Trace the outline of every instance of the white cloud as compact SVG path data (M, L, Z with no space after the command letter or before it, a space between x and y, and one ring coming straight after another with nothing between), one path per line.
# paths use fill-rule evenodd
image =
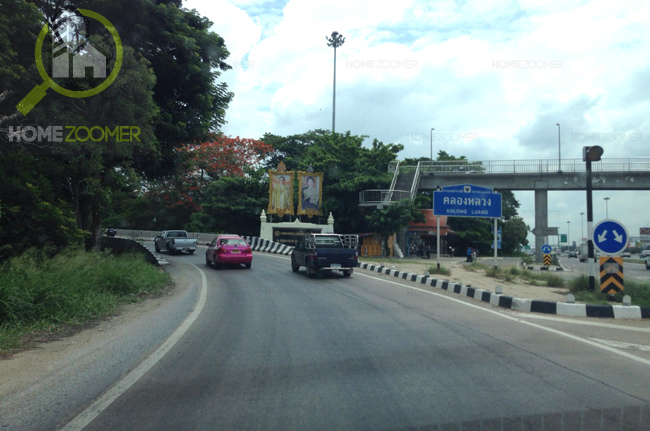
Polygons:
M405 145L401 158L429 156L431 148L473 160L558 159L557 123L561 124L561 159L580 158L582 146L597 144L605 147L605 157L648 157L650 152L650 95L649 4L627 1L569 1L555 4L539 0L512 2L475 0L467 2L410 0L405 2L280 0L193 0L185 5L196 8L215 23L215 29L226 41L233 62L246 64L222 75L236 96L227 113L226 134L258 138L267 132L285 135L331 127L333 52L324 39L335 30L347 37L344 45L337 50L337 129ZM576 197L570 193L556 193L553 198L558 214L570 213ZM534 211L531 198L524 192L516 193L522 197L522 213ZM572 226L579 224L579 211L570 214ZM435 127L434 142L429 130ZM637 207L629 213L642 213ZM533 226L534 216L526 221Z

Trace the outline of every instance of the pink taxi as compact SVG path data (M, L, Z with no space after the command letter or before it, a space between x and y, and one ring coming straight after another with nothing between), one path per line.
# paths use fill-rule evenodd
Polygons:
M208 246L205 257L207 266L212 266L219 268L224 265L243 265L247 268L251 268L252 258L252 250L244 238L237 235L218 235Z

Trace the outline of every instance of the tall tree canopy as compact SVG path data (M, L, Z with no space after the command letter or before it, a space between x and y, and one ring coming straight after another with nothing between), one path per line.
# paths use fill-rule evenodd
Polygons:
M392 178L392 173L388 172L388 164L396 160L398 154L404 147L399 144L385 144L375 139L369 146L364 145L365 136L353 135L349 132L343 133L332 133L321 129L301 134L284 137L268 134L263 137L263 141L272 146L273 150L267 164L267 169L276 169L279 162L284 161L288 170L298 170L305 171L311 166L315 172L324 172L323 191L323 208L325 217L330 212L334 214L337 230L341 233L353 233L363 231L367 228L366 221L359 209L359 191L368 189L387 188Z
M73 210L78 231L84 231L90 245L96 244L103 215L115 197L125 190L137 188L137 173L173 175L179 160L177 150L183 143L206 137L223 126L226 108L233 96L218 79L221 72L229 68L225 62L228 55L224 40L208 30L212 23L196 12L183 9L180 1L38 0L32 3L21 0L4 0L0 22L0 126L4 127L0 136L2 162L11 164L22 153L32 158L32 164L21 160L22 166L48 166L44 171L25 173L33 177L37 175L50 184L48 193L26 193L32 196L52 196L53 202L63 213ZM25 116L16 112L15 105L35 86L42 82L34 64L34 49L38 35L45 22L58 16L63 10L76 8L94 11L108 19L116 28L121 38L124 56L119 74L105 90L94 96L80 99L58 94L52 90ZM77 141L44 145L9 142L5 128L19 126L74 126L82 131ZM90 18L94 26L80 36L106 56L107 76L115 63L115 44L108 30ZM113 130L118 126L129 126L129 130L136 130L136 138L125 141L114 136L93 139L83 132L96 126ZM100 84L104 79L86 77L86 79L62 78L54 80L63 87L75 91L87 90ZM26 205L17 205L17 197L6 189L0 190L0 205L18 211ZM47 228L43 223L35 223L30 213L24 213L15 219L35 230ZM45 37L42 53L52 53L52 38ZM51 70L52 58L44 54L43 59L46 70ZM0 227L9 232L7 217L0 217ZM78 238L76 232L69 237Z

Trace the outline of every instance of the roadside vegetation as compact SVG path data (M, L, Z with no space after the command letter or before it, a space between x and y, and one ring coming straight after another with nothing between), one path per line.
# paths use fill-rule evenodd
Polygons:
M595 290L590 292L588 276L582 275L567 281L555 274L547 272L535 272L513 267L506 269L496 268L476 263L472 263L466 267L467 270L476 271L482 270L487 276L510 282L522 281L534 286L551 287L565 289L574 295L577 301L592 304L604 304L621 303L624 295L629 295L632 300L632 305L643 306L650 306L650 284L631 281L625 281L623 294L609 295L600 293L599 279L596 278Z
M35 334L53 334L86 324L116 312L121 304L136 302L147 296L160 294L171 285L171 277L144 260L143 256L125 254L117 257L108 253L88 252L77 249L67 249L51 258L43 250L31 249L20 256L12 258L0 267L0 353L22 347L26 340Z
M573 279L568 285L570 292L575 295L576 300L592 304L604 304L621 303L625 295L629 295L631 298L632 305L643 306L650 306L650 284L646 283L641 283L629 280L624 282L624 291L622 294L608 295L600 293L600 285L598 277L595 281L595 291L589 290L589 276L582 275Z
M430 266L428 270L429 274L437 274L441 275L450 276L452 271L448 268L441 265L438 269L437 266Z

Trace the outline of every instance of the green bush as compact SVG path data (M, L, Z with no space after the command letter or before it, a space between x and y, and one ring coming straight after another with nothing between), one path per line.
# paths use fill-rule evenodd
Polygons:
M546 274L545 278L546 284L549 287L556 287L561 288L565 287L565 280L559 276L552 274Z
M611 303L609 296L600 292L600 281L598 277L595 277L595 287L594 291L589 290L589 277L585 275L580 275L569 282L569 289L575 296L578 301L597 304L606 304ZM625 281L623 293L613 295L614 302L622 302L623 296L628 295L632 298L632 305L643 306L650 306L650 285L646 283L640 283L633 281Z
M526 265L530 265L531 264L534 262L534 256L526 253L521 253L520 255L523 263Z
M159 293L170 283L170 276L145 261L141 255L128 255L114 256L107 253L87 252L76 249L68 249L50 258L43 251L32 249L22 255L11 259L0 267L0 349L14 345L17 331L22 334L30 329L60 324L77 324L104 316L114 311L120 303L137 301L143 295Z

